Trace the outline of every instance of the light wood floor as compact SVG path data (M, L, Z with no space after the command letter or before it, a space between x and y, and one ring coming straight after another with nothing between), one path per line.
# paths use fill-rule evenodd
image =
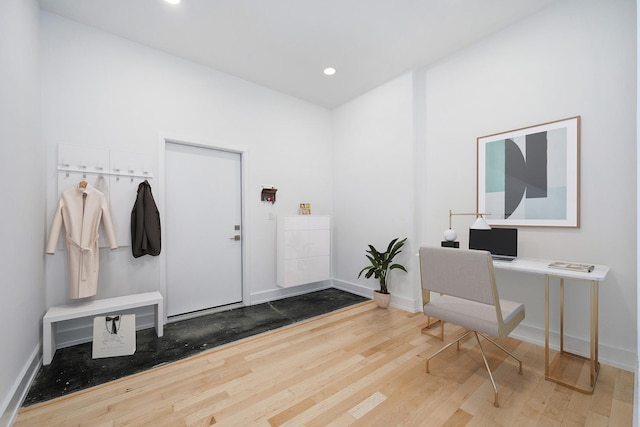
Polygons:
M119 426L123 425L146 426L184 425L273 426L533 426L632 425L633 373L603 365L594 394L588 396L544 380L544 348L512 339L499 341L523 360L524 375L517 375L517 365L488 343L484 345L500 392L500 408L493 407L493 391L474 340L466 341L458 353L453 347L431 362L431 374L425 373L425 358L445 344L435 338L420 333L427 320L422 313L414 314L391 308L379 310L371 301L337 312L248 339L178 362L24 409L20 412L15 426ZM585 368L570 364L564 371L567 377L583 375ZM447 324L445 341L462 332L458 327Z

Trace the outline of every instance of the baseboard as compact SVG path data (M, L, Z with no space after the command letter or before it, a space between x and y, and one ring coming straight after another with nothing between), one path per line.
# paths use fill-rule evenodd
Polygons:
M631 372L636 373L636 354L627 350L607 345L599 342L598 356L599 362L604 364ZM545 329L534 326L521 323L510 335L511 337L543 347L545 344ZM565 333L564 338L564 346L566 350L584 357L589 357L590 347L589 341ZM559 331L550 331L549 336L549 346L552 350L559 351Z
M306 294L308 293L325 289L332 287L332 281L322 281L314 283L295 286L275 289L271 290L253 293L250 296L249 304L254 305L268 302L294 296Z
M10 392L7 396L0 409L0 426L11 426L16 419L20 408L41 365L42 358L40 345L37 345L32 352L23 368L17 378Z
M333 287L348 292L367 298L372 299L373 297L373 289L354 283L333 279ZM416 312L415 307L415 302L413 299L395 295L392 294L390 306L410 312Z
M334 288L367 298L371 299L373 298L372 294L373 290L370 288L361 285L343 281L333 279L332 284ZM392 297L393 300L393 294Z

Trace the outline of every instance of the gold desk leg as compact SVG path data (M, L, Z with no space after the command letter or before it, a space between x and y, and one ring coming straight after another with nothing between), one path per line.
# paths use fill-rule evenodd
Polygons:
M560 353L563 354L564 352L564 279L560 277L560 283L559 287L560 293Z
M588 358L564 350L564 329L563 325L564 309L564 279L560 277L560 353L555 357L562 357L563 354L587 361L588 359L590 366L590 383L588 387L576 384L568 383L558 378L554 377L550 374L549 355L549 275L545 275L545 379L556 383L585 394L593 394L600 368L598 357L598 281L591 281L590 298L590 357Z
M549 276L545 274L545 379L549 379Z
M599 371L598 346L598 299L599 301L598 292L598 281L591 281L591 318L590 333L591 349L590 353L591 373L590 377L592 389L594 387Z

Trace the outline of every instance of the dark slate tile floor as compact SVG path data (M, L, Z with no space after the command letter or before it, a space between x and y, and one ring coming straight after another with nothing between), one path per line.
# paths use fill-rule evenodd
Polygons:
M166 324L163 337L158 338L153 328L136 332L136 351L133 355L109 358L92 359L92 342L57 350L52 363L41 367L27 395L23 405L27 406L58 397L185 358L218 346L307 319L368 300L369 299L336 289L331 288L261 304L233 309L192 319Z

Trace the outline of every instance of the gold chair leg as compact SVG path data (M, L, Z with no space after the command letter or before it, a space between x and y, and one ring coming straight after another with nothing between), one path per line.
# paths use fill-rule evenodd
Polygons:
M517 361L519 364L519 372L517 372L521 375L523 374L522 365L522 361L518 358L512 353L502 346L487 336L483 334L478 332L478 334L490 342Z
M454 341L453 341L442 348L432 355L427 358L426 363L426 372L430 374L429 367L429 361L453 345L456 344L458 345L458 351L459 349L459 342L474 331L470 330L469 330Z
M438 319L433 319L433 322L431 316L428 316L428 320L427 325L423 328L421 329L421 333L424 334L440 339L442 341L444 341L444 324L445 322ZM430 332L431 327L439 322L440 324L440 334L439 336Z
M439 350L435 353L427 358L426 363L426 372L430 374L429 365L430 360L434 358L455 344L456 344L459 351L460 342L470 334L474 333L478 344L485 367L487 371L494 390L494 406L499 408L498 390L487 360L485 353L478 335L482 336L484 338L518 362L519 366L519 374L522 375L522 361L511 352L490 338L483 334L472 330L470 330L465 333Z
M478 343L485 366L494 389L494 405L495 407L499 407L498 396L498 391L487 360L480 341L478 335L478 333L474 331L475 336Z

